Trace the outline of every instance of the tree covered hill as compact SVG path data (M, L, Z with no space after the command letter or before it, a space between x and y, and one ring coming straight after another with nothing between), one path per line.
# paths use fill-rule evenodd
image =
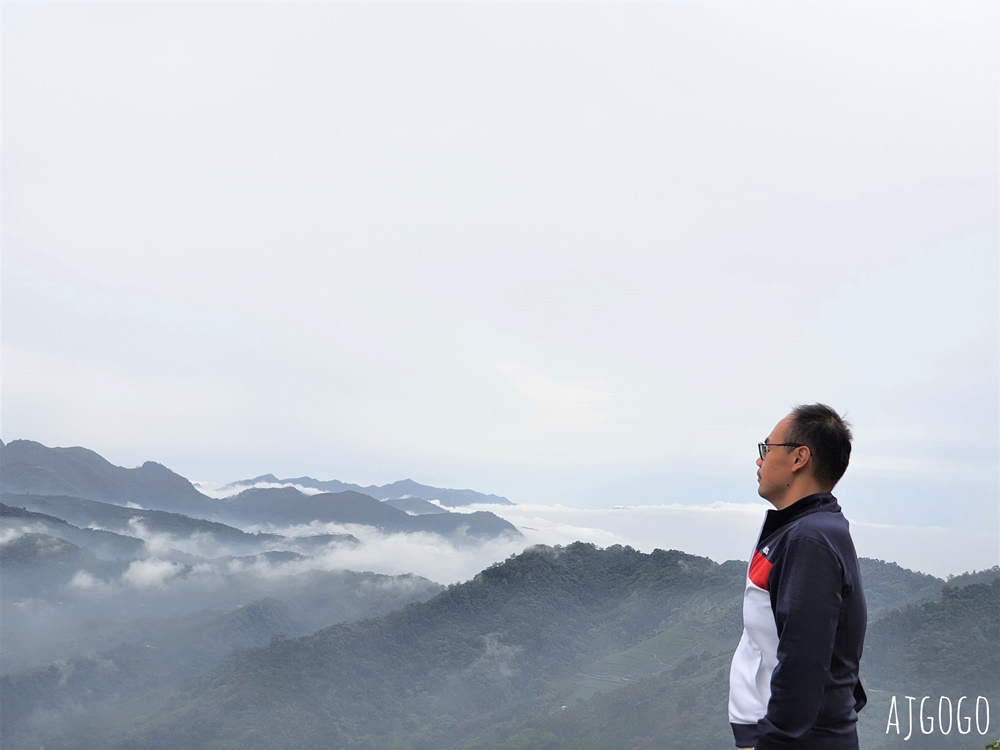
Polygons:
M579 542L564 548L537 547L485 570L468 583L455 585L426 603L411 605L384 618L337 625L302 639L278 641L265 648L237 653L210 675L167 699L170 708L114 730L103 729L90 741L106 747L243 747L437 747L439 730L482 714L544 710L562 697L549 694L551 680L600 655L627 649L697 603L731 598L741 579L710 560L672 551L644 554L622 546L603 550ZM75 746L81 735L74 733L73 739L47 738L46 747Z
M893 611L872 627L866 642L862 674L868 688L869 702L861 721L863 747L875 750L892 750L901 746L938 750L969 747L978 748L1000 736L1000 569L994 568L979 579L992 575L991 583L972 583L964 586L946 585L937 600L911 604ZM983 737L975 728L965 737L959 731L958 701L963 696L969 698L962 711L967 718L974 713L976 700L981 696L988 701L992 731ZM904 741L911 728L907 695L915 698L912 736ZM928 733L922 731L940 723L955 724L948 735L942 734L940 727ZM897 728L889 727L893 696L896 700ZM918 702L926 698L930 708L925 707L921 721Z
M317 748L582 748L727 746L731 743L725 709L729 657L741 631L739 612L745 566L734 562L723 564L675 551L644 554L626 547L599 548L579 542L562 548L536 547L487 569L467 583L452 586L434 598L376 619L339 624L304 638L277 640L265 647L236 653L209 674L181 688L100 713L66 733L32 737L49 747L200 748L211 750L276 747ZM874 624L865 664L874 663L868 685L882 691L899 655L878 644L895 637L904 650L923 637L909 617L891 613ZM982 613L982 590L967 587L974 604L956 610L954 597L922 605L943 607L941 639L949 641L949 653L990 664L981 641L961 638L964 627ZM879 561L866 561L872 594L877 601L917 602L933 581Z
M204 606L186 613L166 607L161 610L147 598L117 596L106 603L135 613L122 612L125 623L106 622L104 613L84 610L66 625L75 625L82 647L73 650L80 655L59 659L42 666L14 671L0 676L0 739L3 747L39 747L30 737L56 732L79 716L104 710L113 718L127 702L152 691L175 687L182 681L207 673L225 656L238 649L267 644L270 640L303 636L331 623L383 615L413 601L426 600L444 587L416 576L393 576L345 571L315 571L256 587L251 579L233 575L225 589L216 591L215 601L225 610ZM29 651L37 647L29 635L18 638ZM101 649L87 647L99 639L108 643ZM62 540L51 539L83 553ZM70 747L86 747L77 740ZM266 598L249 600L255 593ZM69 594L64 605L72 605ZM12 641L5 632L5 643Z
M984 736L974 726L968 735L959 735L957 709L951 733L924 734L917 724L910 739L903 741L908 731L905 696L933 696L930 712L936 725L940 695L949 697L954 708L962 695L972 696L962 711L966 717L974 713L976 696L987 697L994 712L1000 704L998 637L1000 578L989 584L976 584L961 588L946 587L937 600L906 606L871 624L862 665L862 676L870 701L859 717L860 746L868 750L898 750L901 746L941 750L968 748L974 750L1000 735L1000 726L994 713L991 732ZM448 746L465 748L583 750L731 747L732 739L726 720L730 651L690 656L673 669L545 715L518 722L496 723L474 737L459 737ZM900 704L900 733L886 732L892 694Z
M64 519L18 507L13 507L0 502L0 529L8 534L15 534L19 531L28 530L59 538L89 550L98 558L107 560L138 559L147 555L146 545L142 540L105 530L75 526ZM2 496L5 500L9 496Z
M927 599L935 598L940 594L943 580L927 574L908 570L895 563L865 558L860 558L860 566L870 624L900 606Z

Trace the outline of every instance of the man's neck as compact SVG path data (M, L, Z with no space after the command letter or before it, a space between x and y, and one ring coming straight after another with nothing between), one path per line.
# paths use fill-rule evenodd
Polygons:
M778 498L768 501L778 510L784 510L804 498L814 494L830 492L830 488L821 487L815 481L804 481L802 482L795 482L789 486L785 492Z

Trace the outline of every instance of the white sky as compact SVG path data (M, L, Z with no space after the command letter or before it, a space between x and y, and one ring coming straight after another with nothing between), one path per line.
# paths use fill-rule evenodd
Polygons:
M822 400L849 414L856 433L855 460L838 493L853 520L971 530L993 541L978 545L984 565L1000 561L1000 325L1000 156L1000 4L983 2L337 3L7 3L2 7L2 438L91 447L120 466L156 460L192 479L229 481L266 473L381 484L400 478L502 494L517 502L605 508L620 504L755 502L755 446L794 403Z

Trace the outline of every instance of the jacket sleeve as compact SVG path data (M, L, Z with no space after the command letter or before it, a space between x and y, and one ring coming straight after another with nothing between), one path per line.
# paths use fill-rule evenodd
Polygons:
M776 750L793 747L797 740L812 728L820 711L829 674L843 595L843 569L834 551L821 541L806 537L789 540L780 565L771 570L773 604L778 636L777 663L771 677L771 694L765 717L758 722L759 734L756 750Z

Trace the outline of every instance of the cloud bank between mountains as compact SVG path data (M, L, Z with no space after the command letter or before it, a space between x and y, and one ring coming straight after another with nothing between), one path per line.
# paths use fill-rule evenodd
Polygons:
M754 503L721 502L692 504L678 503L622 505L609 508L580 508L560 504L524 503L508 506L485 504L451 507L433 499L433 503L456 513L490 512L512 523L525 537L520 540L493 540L461 548L432 534L385 535L366 527L327 524L293 527L262 526L245 529L291 535L350 532L365 542L360 548L332 550L311 563L326 569L339 566L394 574L408 571L445 584L467 580L480 570L534 544L556 545L584 541L604 547L616 544L627 545L648 553L656 548L680 550L719 561L748 559L769 505L762 501ZM951 528L926 524L912 525L851 521L859 556L895 562L903 567L943 577L1000 564L1000 544L991 530ZM317 489L289 483L257 483L222 489L203 482L199 490L219 499L249 488L290 486L308 494L317 494ZM850 507L844 513L852 519Z
M453 512L491 511L518 527L524 537L481 540L446 539L431 533L384 533L372 527L318 522L286 527L248 527L244 530L277 533L290 537L278 542L261 539L259 548L234 550L207 532L181 536L155 532L142 522L139 510L123 531L146 541L147 557L124 563L100 562L72 568L62 584L40 595L22 594L1 602L6 641L20 643L18 654L4 656L6 670L41 664L78 653L78 642L91 622L102 621L101 641L94 648L111 648L121 639L107 634L136 618L187 617L206 609L228 611L255 600L290 597L313 608L336 607L338 611L312 623L313 629L328 625L338 617L365 616L364 599L391 601L394 607L435 594L432 582L445 585L469 580L481 571L535 544L566 545L580 540L605 547L621 543L647 553L657 548L679 550L718 561L747 559L767 508L764 504L717 503L713 505L642 505L601 509L583 509L558 505L466 506ZM989 532L854 522L854 534L859 556L896 562L903 567L942 577L996 565L996 540ZM37 524L28 523L3 530L0 544L5 545L28 533L45 533ZM384 575L351 585L338 583L338 577L356 575L345 571L366 571ZM295 539L325 534L351 534L358 540L319 540ZM928 549L948 550L948 554L928 554Z
M607 509L584 509L558 505L518 505L509 507L469 506L455 511L463 512L488 509L515 525L530 543L565 544L579 540L606 546L613 544L628 545L645 552L658 548L679 550L721 562L731 559L748 560L768 507L766 503L720 503L705 505L674 504L623 506ZM940 577L988 568L1000 563L1000 551L994 529L961 529L926 526L852 522L852 531L859 556L895 562L901 566ZM849 520L852 516L848 507L845 512Z
M169 590L208 590L230 584L235 576L243 580L257 580L265 589L282 580L314 571L368 571L389 575L413 574L444 585L468 580L484 569L535 544L566 545L580 540L602 546L627 545L648 553L657 548L678 550L716 560L747 559L768 506L764 504L717 503L710 505L679 504L622 506L605 509L583 509L560 505L522 504L512 506L476 505L448 509L460 513L489 510L515 525L524 535L522 539L498 538L465 543L429 533L386 533L370 526L316 522L291 526L257 525L244 527L244 531L277 534L290 538L280 543L262 542L257 550L234 549L204 531L187 536L153 532L136 513L125 529L111 529L145 540L149 556L105 576L82 570L72 578L71 587L80 595L127 591L163 594ZM859 556L896 562L902 566L941 577L997 565L996 540L986 531L865 523L852 523ZM360 544L337 541L318 546L294 539L325 534L351 534ZM0 545L27 533L45 532L31 523L3 530ZM928 555L926 549L944 547L951 551L945 563L941 555ZM287 554L264 557L267 551Z

